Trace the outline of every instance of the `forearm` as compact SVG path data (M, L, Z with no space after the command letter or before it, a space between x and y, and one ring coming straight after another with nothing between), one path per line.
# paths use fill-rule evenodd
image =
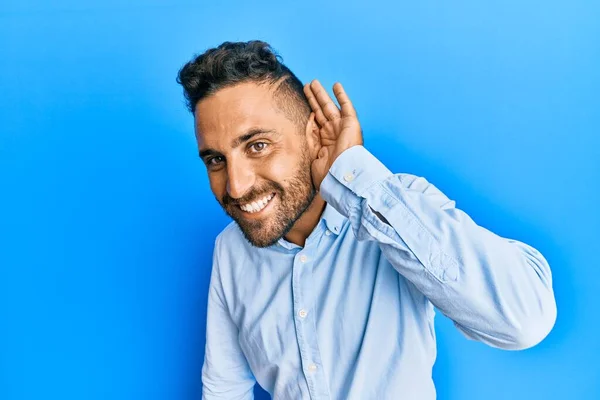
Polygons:
M542 255L531 247L519 242L503 238L478 225L435 187L422 178L406 174L394 175L363 148L357 145L337 160L321 187L323 197L349 218L359 240L377 240L385 256L398 272L408 279L439 309L446 315L468 336L496 347L511 349L531 347L545 337L554 323L556 312L549 267Z

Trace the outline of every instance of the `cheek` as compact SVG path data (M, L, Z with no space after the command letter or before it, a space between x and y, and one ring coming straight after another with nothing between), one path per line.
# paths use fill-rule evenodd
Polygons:
M257 166L262 171L261 175L267 179L279 182L281 182L295 176L301 163L301 158L299 154L292 154L288 153L286 154L278 154L263 162L259 162Z

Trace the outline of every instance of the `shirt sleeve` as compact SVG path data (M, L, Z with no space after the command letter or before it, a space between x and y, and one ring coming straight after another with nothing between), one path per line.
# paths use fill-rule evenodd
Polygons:
M205 356L202 371L202 400L209 400L225 399L230 400L251 400L255 397L253 391L256 381L240 346L238 338L238 329L231 317L227 307L219 271L219 266L217 254L218 242L217 238L210 281L208 299Z
M501 237L478 225L439 190L423 178L408 174L394 174L362 146L354 146L343 152L335 161L320 187L321 196L349 220L357 240L376 241L387 259L397 271L414 284L467 337L502 349L523 349L533 346L543 340L553 327L556 317L556 308L549 265L540 252L525 243Z

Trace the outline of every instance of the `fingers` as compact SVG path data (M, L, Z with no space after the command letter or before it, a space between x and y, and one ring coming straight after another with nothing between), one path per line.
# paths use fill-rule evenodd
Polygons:
M341 108L341 113L342 117L346 117L350 116L352 117L356 117L356 112L354 108L341 83L336 82L333 87L334 94L336 97Z
M315 114L315 118L317 122L321 127L327 122L327 118L324 114L317 100L313 94L310 84L306 84L304 87L304 92L306 96L311 107Z
M356 117L357 115L353 105L340 82L336 82L333 87L334 94L340 105L341 112L318 80L313 80L311 83L304 86L304 91L311 107L315 113L315 118L320 126L323 126L327 121L342 117Z
M340 117L340 110L330 97L319 81L315 79L310 84L310 88L317 102L325 117L329 120L334 120Z

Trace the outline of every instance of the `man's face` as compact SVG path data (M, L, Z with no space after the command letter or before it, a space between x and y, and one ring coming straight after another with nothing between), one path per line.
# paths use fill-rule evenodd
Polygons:
M275 105L272 86L242 83L219 91L198 103L195 110L196 136L201 156L206 165L212 191L226 213L236 221L248 241L258 247L270 246L286 234L311 203L316 193L312 182L310 168L311 162L304 128L292 121Z

